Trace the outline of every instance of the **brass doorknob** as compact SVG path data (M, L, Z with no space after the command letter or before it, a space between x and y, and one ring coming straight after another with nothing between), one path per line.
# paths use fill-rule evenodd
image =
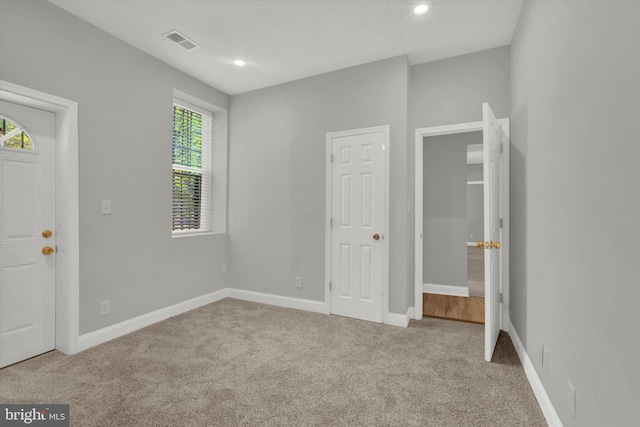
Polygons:
M380 235L377 233L373 235L373 239L377 241L378 240L380 239Z
M46 238L50 238L53 234L51 230L44 230L42 233L42 237L46 239Z
M500 242L495 242L491 241L490 244L490 248L500 249L501 245Z
M53 248L49 246L46 246L42 248L42 254L45 255L50 255L54 253L54 249Z
M476 247L480 248L484 248L485 246L485 242L481 241L479 241L476 243Z

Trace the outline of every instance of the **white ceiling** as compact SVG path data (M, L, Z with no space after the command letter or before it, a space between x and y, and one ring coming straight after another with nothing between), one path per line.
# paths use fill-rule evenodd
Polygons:
M157 58L222 91L231 95L348 67L406 54L413 65L510 44L523 0L433 0L432 10L425 15L415 16L411 11L420 1L304 0L242 0L228 1L206 0L49 0L54 4ZM203 47L187 53L161 35L176 29ZM247 62L242 69L232 63L238 57Z

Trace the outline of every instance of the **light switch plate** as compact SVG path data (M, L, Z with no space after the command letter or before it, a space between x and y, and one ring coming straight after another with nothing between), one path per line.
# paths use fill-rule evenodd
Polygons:
M110 215L111 213L111 200L102 200L101 203L101 214L106 215Z

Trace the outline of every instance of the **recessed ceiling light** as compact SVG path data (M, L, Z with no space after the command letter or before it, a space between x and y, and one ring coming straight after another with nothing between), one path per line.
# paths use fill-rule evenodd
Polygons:
M427 4L420 4L414 8L413 13L416 15L422 15L428 12L429 8L429 5Z
M236 59L234 62L235 65L241 67L245 65L245 62L244 61L240 59Z

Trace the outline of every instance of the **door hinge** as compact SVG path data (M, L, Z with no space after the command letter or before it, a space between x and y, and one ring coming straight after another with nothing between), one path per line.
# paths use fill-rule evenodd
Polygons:
M329 285L329 289L331 292L332 287L332 283L330 280Z
M504 226L504 222L503 218L500 218L499 221L499 228L503 228Z
M504 151L504 143L500 143L499 150L500 153L503 153Z
M503 303L503 293L500 293L499 296L498 301L501 303Z
M330 217L329 224L331 227L333 222L332 220L332 217Z
M331 154L330 158L330 162L333 163L334 161L334 154Z

